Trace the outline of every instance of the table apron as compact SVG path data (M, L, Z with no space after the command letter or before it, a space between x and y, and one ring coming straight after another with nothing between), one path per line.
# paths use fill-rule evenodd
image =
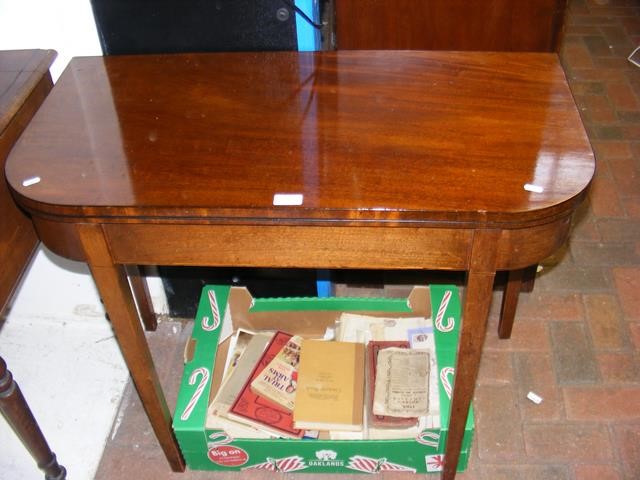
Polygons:
M398 268L407 269L438 265L443 268L464 269L467 263L467 248L473 231L461 229L457 230L409 228L299 226L195 225L184 226L108 224L103 227L115 262L172 265L250 266L317 268L374 268L385 269Z
M103 223L102 228L114 263L145 265L228 266L320 268L413 269L469 270L470 252L475 229L456 228L336 226L194 225ZM539 262L556 251L568 237L571 217L567 216L548 223L528 228L502 229L499 237L496 270L511 270L525 267ZM43 243L55 253L74 260L87 261L78 237L76 223L58 222L49 218L34 217L34 224Z

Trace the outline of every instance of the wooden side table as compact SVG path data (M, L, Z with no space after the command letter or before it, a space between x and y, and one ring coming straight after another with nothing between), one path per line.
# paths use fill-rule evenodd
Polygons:
M537 263L558 249L569 235L572 214L585 197L595 169L593 153L556 54L388 51L348 52L272 52L84 58L73 60L13 151L6 166L7 179L18 202L30 212L41 240L57 254L88 262L143 405L171 467L178 472L185 468L171 425L171 418L128 284L125 265L144 265L465 270L467 279L443 478L454 479L466 420L477 377L496 271L520 270Z
M2 168L2 180L0 184L0 262L0 315L4 312L15 288L38 243L38 239L30 219L15 204L8 190L4 177L4 164L10 150L53 86L49 70L56 54L51 50L27 50L23 51L0 51L0 160ZM61 480L66 478L66 471L57 461L46 441L18 386L7 369L5 361L0 357L0 411L32 456L48 480Z

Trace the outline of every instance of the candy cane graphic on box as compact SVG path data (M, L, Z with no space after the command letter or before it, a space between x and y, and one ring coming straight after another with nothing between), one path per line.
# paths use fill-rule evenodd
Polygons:
M349 462L345 467L365 473L375 473L387 471L402 471L415 473L417 469L399 464L390 462L389 463L385 457L379 458L375 458L358 455L356 455L349 458Z
M447 318L447 324L444 323L444 319L445 313L452 296L452 290L446 290L444 295L442 299L437 313L435 321L435 325L438 330L442 332L448 332L452 331L455 325L455 320L452 316Z
M193 385L198 381L198 376L202 376L198 385L191 398L180 417L181 420L186 421L190 416L194 408L201 396L209 380L209 370L203 367L199 367L193 371L189 379L189 385Z
M212 323L209 323L211 319L207 316L203 316L201 326L204 331L212 331L218 328L220 324L220 316L217 298L215 293L213 290L209 290L208 295L210 305L213 319Z
M307 467L304 461L303 457L295 455L278 459L267 457L266 461L258 464L243 468L242 470L266 470L276 472L291 472L306 469Z
M223 431L218 431L209 435L209 442L207 442L208 447L219 445L225 445L231 443L233 439L227 432Z
M439 447L440 434L436 432L428 431L423 431L416 437L416 441L421 444L435 448Z
M449 375L454 375L455 371L454 367L444 367L440 372L440 379L447 395L450 400L452 396L452 387L451 382L449 379Z

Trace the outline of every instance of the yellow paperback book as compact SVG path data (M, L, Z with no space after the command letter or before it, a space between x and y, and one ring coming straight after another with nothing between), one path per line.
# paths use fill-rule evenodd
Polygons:
M298 388L293 416L295 428L315 430L340 430L357 431L362 429L363 424L365 345L360 343L309 340L305 340L302 345L300 360Z

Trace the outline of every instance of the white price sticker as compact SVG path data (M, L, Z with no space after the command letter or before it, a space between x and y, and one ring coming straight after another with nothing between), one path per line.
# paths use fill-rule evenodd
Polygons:
M273 201L273 206L299 206L303 204L303 194L295 193L296 194L288 193L278 193L274 194Z

